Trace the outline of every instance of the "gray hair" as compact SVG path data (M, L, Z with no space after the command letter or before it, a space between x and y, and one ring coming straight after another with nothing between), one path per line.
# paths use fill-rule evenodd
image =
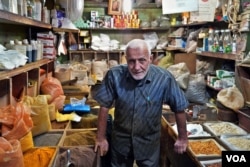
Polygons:
M142 49L146 49L148 52L149 56L151 56L151 50L149 45L148 42L144 41L146 40L140 39L134 39L130 41L129 41L126 46L125 52L126 56L128 54L128 50L131 49L139 48Z

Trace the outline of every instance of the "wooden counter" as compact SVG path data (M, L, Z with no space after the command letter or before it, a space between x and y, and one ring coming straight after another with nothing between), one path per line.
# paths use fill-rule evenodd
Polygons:
M182 167L186 166L191 167L197 167L201 166L200 162L195 158L189 149L187 149L187 152L183 154L179 154L175 153L174 148L174 144L176 140L177 136L171 126L166 119L162 116L162 128L161 145L161 149L160 166L163 167Z

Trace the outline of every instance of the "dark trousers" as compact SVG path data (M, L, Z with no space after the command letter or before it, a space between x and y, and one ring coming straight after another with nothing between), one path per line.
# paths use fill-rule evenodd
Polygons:
M111 149L111 166L114 167L133 167L134 161L135 161L138 167L159 167L159 162L160 148L159 148L154 152L152 152L151 157L147 158L149 159L139 160L135 160L133 154L129 155L131 156L126 157L122 155L113 149Z

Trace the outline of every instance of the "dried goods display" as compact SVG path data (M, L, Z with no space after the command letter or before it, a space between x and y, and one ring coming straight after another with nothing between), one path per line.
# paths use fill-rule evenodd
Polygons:
M208 128L214 135L219 136L223 135L224 134L229 134L236 135L247 134L247 132L238 126L230 122L214 122L208 123L209 122L205 123L204 122L204 126Z
M250 135L223 135L222 137L221 135L221 140L232 150L245 150L249 151L250 149Z
M198 140L189 140L189 146L194 155L198 157L203 156L221 156L222 149L223 150L225 150L222 146L217 143L214 139L200 139Z
M214 160L201 161L202 167L222 167L222 160L220 159L212 159Z
M207 137L211 136L211 134L204 130L202 126L202 125L194 123L191 123L187 124L187 134L189 138L196 137ZM172 126L172 127L176 133L177 134L178 134L177 127L176 123L175 125Z

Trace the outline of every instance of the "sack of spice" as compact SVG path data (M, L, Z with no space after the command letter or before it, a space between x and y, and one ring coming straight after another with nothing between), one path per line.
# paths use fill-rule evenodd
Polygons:
M23 103L19 102L14 106L10 105L0 108L0 123L2 123L2 137L6 138L7 140L16 139L18 140L25 136L29 131L30 133L32 126L33 128L33 122L30 116L31 111L29 107L25 106Z
M23 156L20 144L21 143L17 140L9 140L9 141L4 138L5 137L0 137L0 166L3 167L24 167L24 165Z

